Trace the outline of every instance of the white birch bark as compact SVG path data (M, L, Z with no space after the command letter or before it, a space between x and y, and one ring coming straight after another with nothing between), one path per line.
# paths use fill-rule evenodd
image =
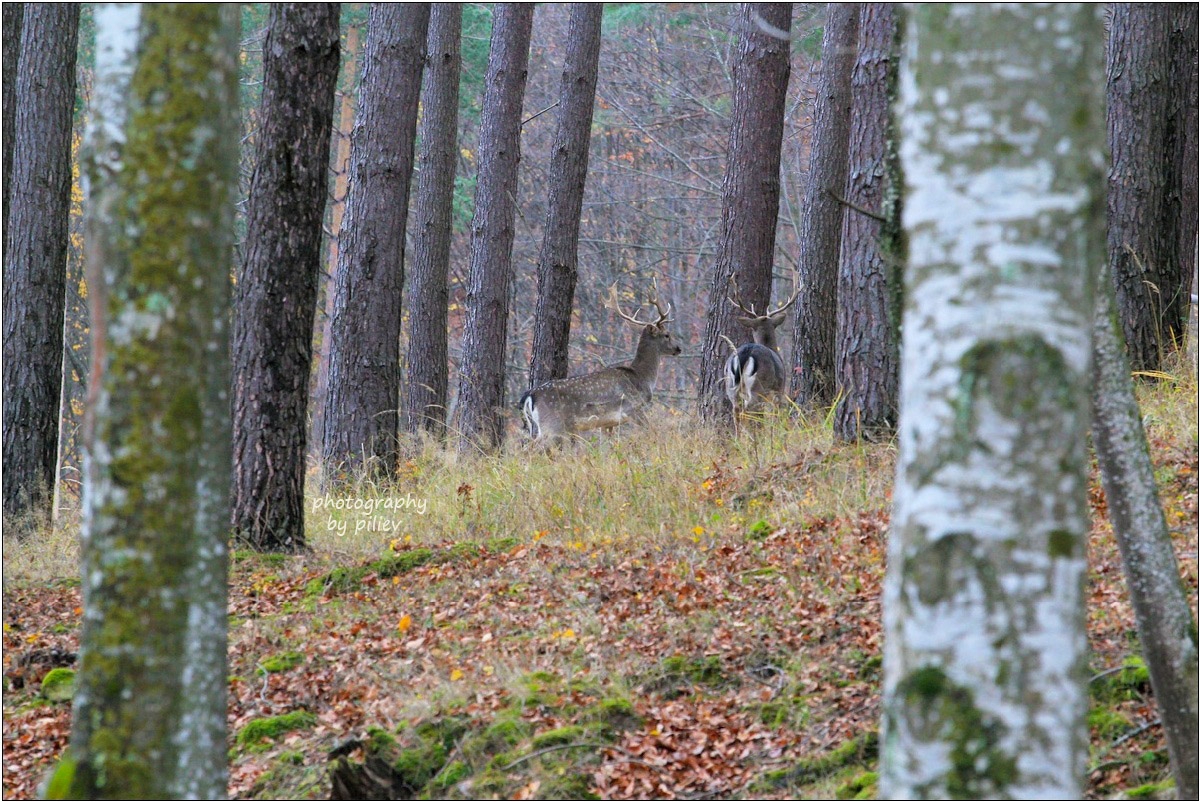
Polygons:
M1086 756L1085 538L1089 529L1086 444L1094 285L1103 254L1104 74L1101 9L1077 4L1045 6L923 5L909 9L901 65L899 110L902 164L908 187L904 218L910 241L902 330L900 442L884 606L886 636L880 790L890 798L1078 798Z
M226 721L226 541L228 536L230 452L228 332L238 137L237 100L238 11L236 6L103 4L96 9L97 59L85 169L88 217L86 239L94 350L89 391L82 539L84 613L80 673L73 709L72 748L51 779L46 793L81 798L220 798L227 792Z

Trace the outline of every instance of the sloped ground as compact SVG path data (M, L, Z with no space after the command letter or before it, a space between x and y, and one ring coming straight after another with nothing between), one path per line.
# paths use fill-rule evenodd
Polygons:
M888 445L836 446L819 423L796 427L778 421L731 449L676 428L660 434L666 441L605 443L551 456L522 454L459 464L427 450L415 455L394 488L359 484L347 498L376 499L373 511L338 509L314 496L310 528L314 552L301 558L235 554L230 589L231 793L237 797L329 797L332 783L348 794L376 788L398 796L445 798L761 798L873 796L879 709L880 609L892 461ZM78 649L79 588L5 543L4 795L27 799L68 739L70 702L49 702L40 693L41 678ZM1144 671L1137 662L1137 639L1101 491L1094 480L1089 631L1093 652L1092 767L1089 794L1101 798L1166 780L1166 749ZM1176 392L1159 386L1145 400L1158 478L1184 579L1195 604L1197 583L1197 441L1194 386ZM427 500L428 510L379 508L384 498Z

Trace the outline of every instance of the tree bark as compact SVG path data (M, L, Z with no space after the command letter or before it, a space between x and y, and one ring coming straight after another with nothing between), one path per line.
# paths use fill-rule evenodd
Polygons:
M839 198L844 192L848 169L849 133L852 97L851 78L858 50L860 5L855 3L829 3L822 48L821 71L815 101L808 181L804 196L799 248L798 273L802 285L794 315L794 367L790 385L799 403L812 407L828 407L833 403L836 392L834 364L838 300L837 295L837 268L842 242L844 207Z
M889 3L864 4L860 20L859 51L852 78L853 97L846 199L855 207L881 215L882 222L850 208L845 214L838 276L836 380L841 397L834 416L834 430L839 438L849 441L886 436L896 425L899 362L900 268L904 258L904 236L900 217L903 181L900 176L895 126L890 108L895 97L899 55L899 7Z
M396 4L376 3L371 8L358 111L352 136L349 197L340 237L329 353L329 386L326 400L323 456L327 473L361 464L386 476L394 473L398 457L401 311L404 277L404 249L417 114L430 9L428 3Z
M233 481L232 526L235 537L258 550L292 552L304 549L304 486L307 450L308 397L312 360L312 338L321 260L322 226L328 190L328 167L334 96L340 56L339 4L273 4L263 57L263 81L254 172L249 192L244 260L238 274L233 347Z
M1120 318L1133 370L1150 372L1161 368L1161 359L1182 337L1184 320L1178 313L1182 281L1179 274L1178 227L1172 224L1168 206L1170 162L1178 155L1168 148L1168 120L1170 108L1170 34L1172 10L1167 3L1118 3L1111 6L1112 21L1108 43L1108 137L1112 156L1108 193L1108 251Z
M71 750L49 782L71 798L155 799L222 798L227 792L226 542L229 518L230 414L229 321L239 140L238 102L239 13L236 5L102 4L95 11L99 58L91 110L87 247L94 353L82 542L84 612L78 685L74 698Z
M578 268L578 243L582 205L589 158L589 146L601 42L602 4L576 3L572 6L566 56L560 87L558 123L547 180L549 185L544 236L537 271L538 289L529 380L531 389L549 380L564 378L568 375L568 352L573 304Z
M334 181L330 213L330 229L324 286L322 291L317 325L321 332L320 344L317 348L317 374L312 404L312 424L309 440L309 449L319 457L324 441L326 400L328 392L330 331L334 308L334 284L339 255L338 245L349 189L349 160L352 129L354 122L354 92L343 90L337 103L338 109L337 122L332 134L337 140L334 159ZM346 28L342 87L357 86L360 25L354 24Z
M1200 70L1200 11L1194 2L1170 5L1172 11L1170 89L1171 106L1169 110L1167 140L1170 154L1168 168L1168 221L1177 228L1177 256L1179 267L1180 288L1177 294L1180 309L1176 312L1181 322L1189 319L1191 294L1197 291L1193 280L1197 258L1197 236L1200 225L1200 130L1198 74Z
M912 252L906 272L900 442L883 604L885 637L880 789L885 798L1080 798L1087 758L1086 539L1090 528L1087 443L1095 269L1104 254L1102 209L1104 156L1102 10L1094 5L914 6L909 12L897 116L907 189L905 220Z
M770 302L780 187L779 175L783 125L790 65L789 41L767 33L755 21L756 15L770 26L787 33L791 29L792 3L743 3L740 10L738 24L740 43L733 64L734 95L727 164L722 187L721 238L709 294L700 371L699 410L702 420L724 426L732 425L732 411L724 388L724 363L728 354L724 336L735 342L747 342L747 333L734 319L734 313L728 301L735 272L741 300L757 311L765 313Z
M459 450L499 448L503 439L504 366L506 362L507 326L513 248L522 105L526 82L533 13L532 4L503 3L495 6L479 140L480 161L471 238L466 320L454 426L459 437Z
M411 281L409 292L410 325L407 356L406 428L413 435L423 430L440 439L445 435L448 386L448 279L453 228L453 195L458 153L457 148L462 11L458 4L438 3L432 6L429 29L425 84L422 91L422 114L418 139L421 147L413 237Z
M16 136L16 88L19 72L18 68L21 44L21 33L25 2L3 3L2 47L3 63L2 87L3 91L2 128L3 166L3 216L0 234L0 248L7 254L7 236L9 209L9 190L13 164L13 146Z
M61 386L64 295L69 229L72 111L75 98L75 69L80 5L72 4L30 4L24 15L16 92L11 184L6 187L6 240L3 283L3 515L20 537L49 522L57 456Z
M1094 342L1093 437L1110 518L1122 557L1141 644L1166 737L1179 800L1198 797L1198 759L1200 723L1198 700L1196 622L1182 584L1168 528L1159 499L1151 461L1111 295L1112 291L1105 267L1097 294Z

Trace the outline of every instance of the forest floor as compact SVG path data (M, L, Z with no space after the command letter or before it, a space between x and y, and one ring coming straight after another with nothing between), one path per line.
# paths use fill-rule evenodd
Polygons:
M824 421L775 420L731 445L693 430L681 414L648 437L638 434L543 455L512 447L499 457L460 458L430 447L415 453L392 484L353 479L351 492L308 497L310 552L299 557L234 553L230 581L230 793L236 798L329 798L332 784L353 795L378 786L399 798L870 798L874 796L881 667L881 599L895 444L837 444ZM77 519L33 546L4 542L3 797L29 798L69 739L70 706L43 677L56 665L68 666L78 649L81 608L75 545ZM1102 491L1093 466L1088 617L1092 679L1090 797L1161 795L1169 778L1165 743L1148 683ZM1193 610L1197 599L1197 389L1194 375L1144 384L1140 393L1162 499Z

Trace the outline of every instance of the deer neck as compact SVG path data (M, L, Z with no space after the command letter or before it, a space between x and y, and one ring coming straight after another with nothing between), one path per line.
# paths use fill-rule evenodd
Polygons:
M753 338L754 342L779 353L776 338L775 328L769 323L756 326L753 330Z
M634 359L628 367L635 375L639 384L647 390L652 390L656 381L661 355L652 343L650 337L644 333L640 336Z

